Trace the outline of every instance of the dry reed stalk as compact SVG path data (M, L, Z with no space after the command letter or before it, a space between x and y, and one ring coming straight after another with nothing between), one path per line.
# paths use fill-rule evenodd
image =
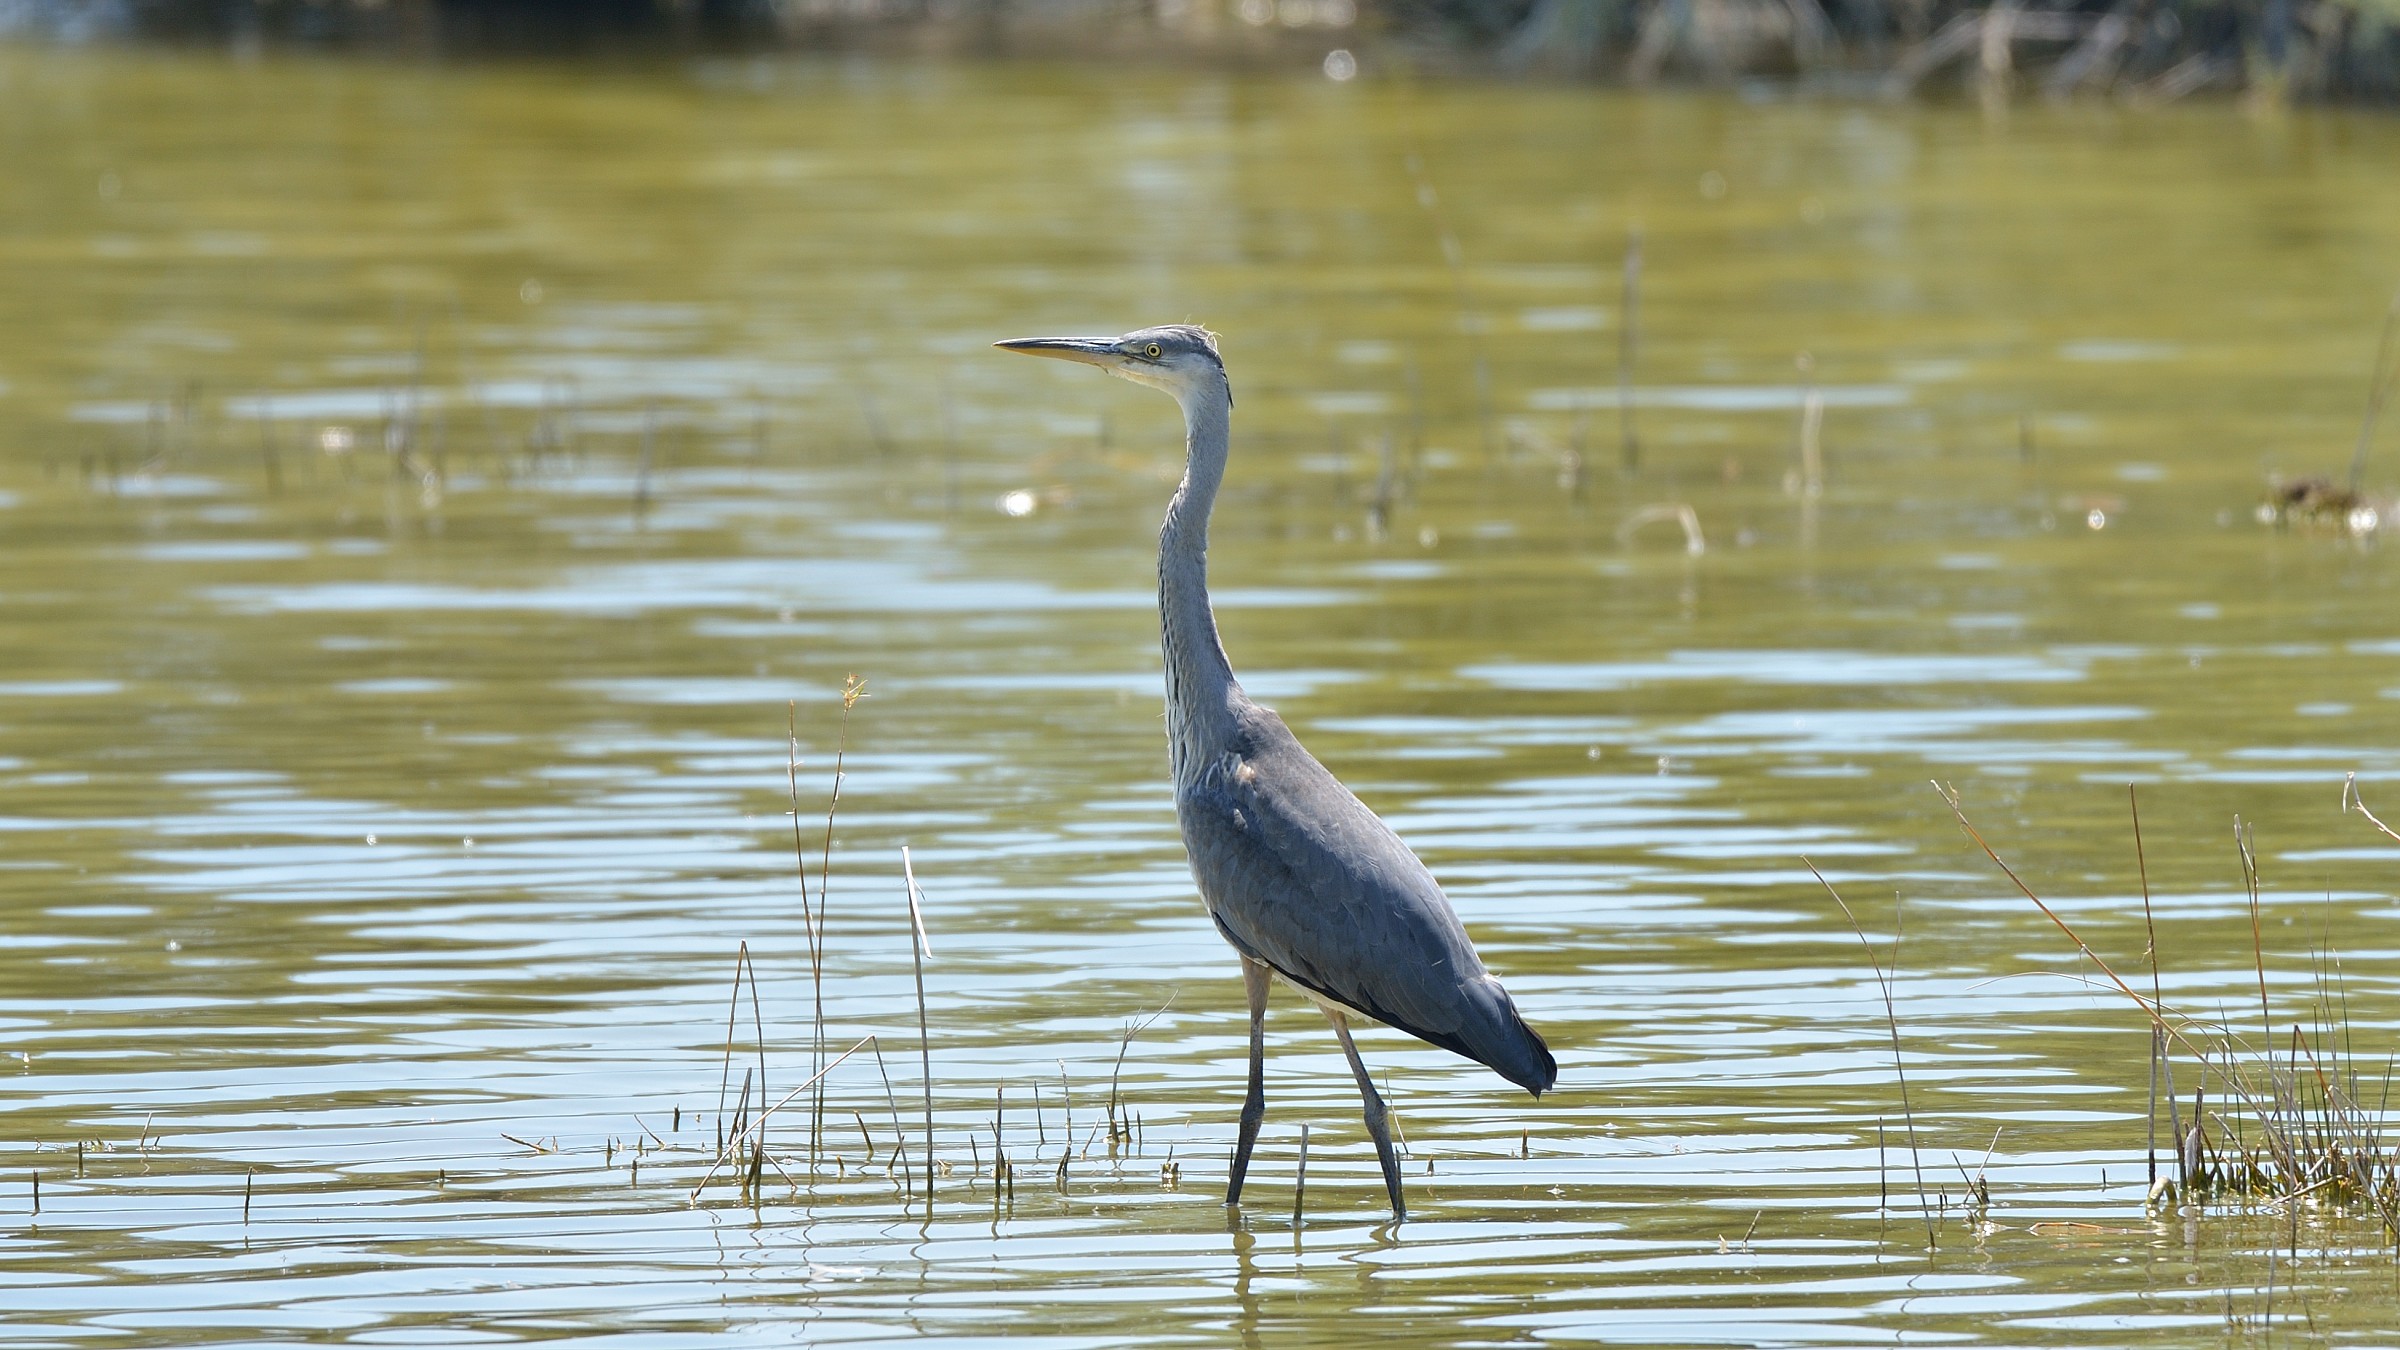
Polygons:
M837 723L837 747L828 804L819 873L816 913L816 936L812 946L812 959L821 958L825 945L825 927L829 914L830 854L844 774L848 720L853 707L867 696L865 679L855 674L847 674L842 691L842 711ZM821 1056L824 1046L823 987L821 973L812 980L814 1055ZM821 1078L812 1099L811 1122L811 1155L813 1163L821 1142L824 1102Z
M2009 879L2075 946L2079 954L2094 964L2121 993L2144 1010L2157 1026L2168 1027L2159 1008L2136 992L2045 902L2038 897L1984 839L1965 815L1956 790L1938 782L1932 784L1949 807L1964 832ZM2170 1027L2168 1033L2198 1055L2201 1049Z
M752 1071L746 1067L745 1076L741 1084L732 1124L735 1137L742 1134L748 1118L751 1088L753 1080ZM719 1126L720 1142L719 1147L723 1148L724 1124L721 1120Z
M2163 1027L2154 1023L2151 1028L2150 1101L2148 1116L2148 1186L2154 1195L2158 1185L2156 1150L2156 1106L2163 1072L2173 1138L2180 1139L2181 1135L2171 1061ZM2128 783L2129 808L2143 898L2146 938L2145 954L2153 979L2153 1006L2164 1005L2153 903L2147 876L2145 850L2142 837L2136 787ZM2182 1151L2178 1146L2178 1161Z
M1968 1175L1961 1159L1952 1151L1954 1169L1958 1171L1966 1188L1966 1201L1973 1221L1980 1224L1987 1215L1990 1201L1987 1175L1989 1163L1996 1151L2003 1127L1996 1127L1991 1141L1974 1174Z
M797 771L801 765L796 732L796 700L787 701L787 781L796 871L803 911L804 938L809 958L812 997L815 1010L811 1034L811 1071L820 1066L823 1048L822 1025L822 957L817 938L816 906L812 904L805 862L805 851L797 786ZM817 1138L811 1134L811 1170L813 1174L817 1158Z
M747 972L753 1008L755 1042L758 1062L756 1068L758 1088L762 1101L767 1090L766 1056L764 1051L763 1020L759 1005L755 968L745 940L739 944L726 1026L726 1047L721 1071L720 1094L717 1105L718 1126L721 1147L726 1093L730 1080L730 1065L735 1052L733 1036L744 979ZM746 1108L749 1090L749 1071L746 1070L742 1100Z
M2354 809L2367 819L2374 828L2396 842L2400 842L2400 834L2380 820L2366 805L2356 786L2356 773L2346 775L2343 792L2342 808L2345 813Z
M262 398L257 417L260 436L260 447L268 496L273 497L281 495L283 484L279 453L274 439L268 401Z
M743 1192L749 1196L754 1207L763 1203L762 1186L766 1157L763 1138L753 1138L750 1143L750 1165L743 1182ZM815 1175L812 1170L812 1183Z
M2159 1183L2156 1152L2156 1116L2160 1078L2161 1042L2154 1027L2150 1036L2146 1109L2146 1194L2156 1194Z
M1638 473L1640 466L1640 445L1636 427L1632 380L1639 342L1640 291L1643 266L1643 230L1637 225L1630 230L1623 268L1621 300L1622 319L1618 347L1617 380L1620 433L1620 470L1628 478Z
M1493 402L1489 364L1482 341L1484 318L1475 306L1461 242L1442 212L1440 200L1422 156L1413 145L1405 159L1417 202L1429 218L1455 290L1459 327L1468 345L1475 384L1479 438L1487 469L1492 465L1495 450Z
M873 392L862 376L852 382L863 420L869 434L870 442L878 455L887 455L890 451L892 443Z
M1389 1086L1387 1074L1379 1084L1379 1089L1386 1102L1387 1119L1394 1132L1400 1156L1414 1159L1414 1154L1406 1133L1404 1120L1399 1112L1390 1106L1396 1098ZM1427 1161L1427 1171L1431 1171L1432 1164L1430 1157Z
M913 1174L905 1149L905 1136L888 1070L878 1042L874 1049L879 1076L885 1091L895 1133L894 1160L900 1174L901 1188L904 1195L913 1194ZM931 1161L929 1156L927 1163L930 1172Z
M1802 861L1835 901L1861 942L1876 978L1886 1011L1888 1032L1894 1053L1895 1070L1902 1101L1921 1214L1926 1224L1929 1249L1938 1245L1933 1214L1926 1203L1921 1161L1912 1107L1908 1093L1891 982L1854 913L1836 890L1811 861L1804 857ZM1896 908L1893 967L1896 972L1899 939L1898 913Z
M2234 820L2234 838L2243 872L2253 941L2253 951L2262 1019L2262 1028L2267 1044L2271 1044L2274 1034L2263 967L2263 940L2261 928L2261 904L2259 874L2250 833L2238 814Z
M1388 432L1380 440L1378 475L1367 510L1367 527L1370 540L1378 542L1388 536L1399 482L1392 440Z
M2347 478L2349 491L2354 498L2361 489L2364 468L2379 417L2395 384L2400 384L2400 363L2391 360L2396 328L2400 330L2400 291L2396 291L2385 316L2370 377L2369 398Z
M637 516L648 508L651 500L650 479L653 465L656 428L656 406L653 402L645 404L637 465L637 474L633 502Z
M915 981L916 1003L920 1034L921 1079L923 1094L924 1118L923 1153L925 1164L927 1216L930 1220L934 1194L935 1172L929 1043L923 973L923 963L931 954L921 910L920 894L914 875L909 851L904 845L902 855L908 910L915 940L911 947Z
M1409 398L1408 424L1409 428L1408 455L1401 479L1401 487L1404 494L1413 496L1421 479L1425 447L1425 429L1426 421L1422 376L1413 354L1406 364L1405 377Z
M1707 544L1697 512L1688 502L1668 502L1648 504L1636 510L1621 523L1616 533L1619 545L1630 547L1641 528L1652 523L1671 522L1681 527L1687 556L1697 557L1706 553Z
M1062 1135L1065 1147L1071 1152L1073 1135L1071 1094L1066 1067L1062 1059L1057 1061L1060 1074L1062 1110Z
M1173 991L1159 1009L1137 1023L1130 1024L1121 1039L1119 1052L1112 1070L1107 1108L1107 1121L1112 1155L1116 1152L1120 1139L1131 1141L1132 1129L1129 1114L1121 1121L1120 1114L1122 1107L1119 1085L1122 1066L1131 1041L1168 1011L1179 991Z
M1293 1209L1293 1223L1296 1229L1303 1223L1303 1216L1310 1130L1309 1123L1303 1122L1301 1127Z
M1795 367L1801 382L1801 398L1798 410L1798 469L1786 471L1784 483L1786 493L1810 503L1822 495L1824 478L1821 444L1822 396L1815 383L1813 354L1803 350L1795 357Z
M1886 1123L1879 1119L1877 1123L1878 1155L1878 1174L1879 1192L1878 1205L1879 1217L1888 1207L1888 1172L1886 1134Z

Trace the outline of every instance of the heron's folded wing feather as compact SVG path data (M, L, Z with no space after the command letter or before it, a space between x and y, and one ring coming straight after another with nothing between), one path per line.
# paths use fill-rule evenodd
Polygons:
M1238 948L1324 995L1435 1043L1454 1043L1468 1015L1458 992L1485 972L1440 886L1411 850L1304 750L1271 712L1260 709L1248 726L1237 768L1204 773L1199 784L1179 792L1178 807L1195 870L1216 921Z

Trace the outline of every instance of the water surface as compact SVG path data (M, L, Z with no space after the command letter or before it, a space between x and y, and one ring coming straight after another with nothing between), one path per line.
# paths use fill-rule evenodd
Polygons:
M2221 1343L2230 1330L2365 1341L2400 1314L2388 1241L2358 1218L2145 1210L2145 1024L1959 833L1935 779L2100 953L2133 972L2146 942L2126 786L2138 783L2168 1000L2248 1019L2259 994L2232 823L2256 829L2270 1014L2308 1022L2326 950L2363 1058L2400 1022L2390 843L2337 805L2344 776L2400 809L2394 567L2374 540L2256 523L2268 477L2343 468L2400 242L2400 124L2345 112L2258 119L2229 108L1949 110L1049 69L718 63L649 71L391 66L14 50L0 54L7 162L0 204L0 1322L12 1343L531 1339L1180 1343ZM1391 1230L1341 1057L1303 1003L1275 1004L1267 1130L1244 1214L1219 1206L1244 1057L1239 979L1191 894L1165 793L1150 573L1156 519L1179 465L1173 407L1147 390L989 352L991 339L1193 319L1220 330L1240 403L1213 564L1226 643L1250 687L1421 850L1563 1066L1543 1101L1395 1033L1363 1036L1407 1133L1413 1222ZM742 1078L760 1068L747 992L725 1065L735 952L749 945L771 1097L808 1076L815 990L793 856L790 720L810 903L825 899L824 1039L880 1045L830 1071L821 1137L787 1109L756 1193L705 1172ZM930 1215L887 1169L923 1128L901 846L924 884L938 1183ZM1921 1217L1882 1002L1858 940L1802 860L1839 886L1880 941L1904 915L1895 999L1934 1238ZM1620 379L1624 249L1643 238L1636 361ZM1801 404L1821 401L1822 490L1804 472ZM1291 1212L1301 1124L1311 1127L1305 1213ZM847 774L818 891L836 750ZM1100 1129L1113 1081L1133 1135Z

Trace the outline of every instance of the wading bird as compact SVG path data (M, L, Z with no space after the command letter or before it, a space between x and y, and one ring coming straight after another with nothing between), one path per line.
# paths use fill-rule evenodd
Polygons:
M1263 1117L1264 1016L1270 977L1282 977L1325 1011L1356 1078L1396 1220L1407 1216L1386 1109L1352 1039L1347 1019L1363 1015L1480 1062L1537 1096L1554 1084L1557 1066L1542 1037L1524 1023L1508 993L1485 969L1447 898L1425 865L1380 819L1303 748L1275 712L1252 702L1235 679L1221 645L1206 588L1207 528L1227 462L1232 394L1213 333L1176 324L1109 338L1031 338L995 344L1007 350L1088 364L1174 396L1185 414L1186 471L1168 507L1160 534L1159 587L1171 775L1181 834L1207 912L1240 957L1249 1004L1249 1080L1225 1203L1236 1206Z

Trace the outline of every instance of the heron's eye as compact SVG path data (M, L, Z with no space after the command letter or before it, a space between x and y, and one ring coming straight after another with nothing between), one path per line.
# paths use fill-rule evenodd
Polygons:
M1158 343L1150 343L1145 346L1144 353L1146 358L1154 360L1159 359L1163 351Z

